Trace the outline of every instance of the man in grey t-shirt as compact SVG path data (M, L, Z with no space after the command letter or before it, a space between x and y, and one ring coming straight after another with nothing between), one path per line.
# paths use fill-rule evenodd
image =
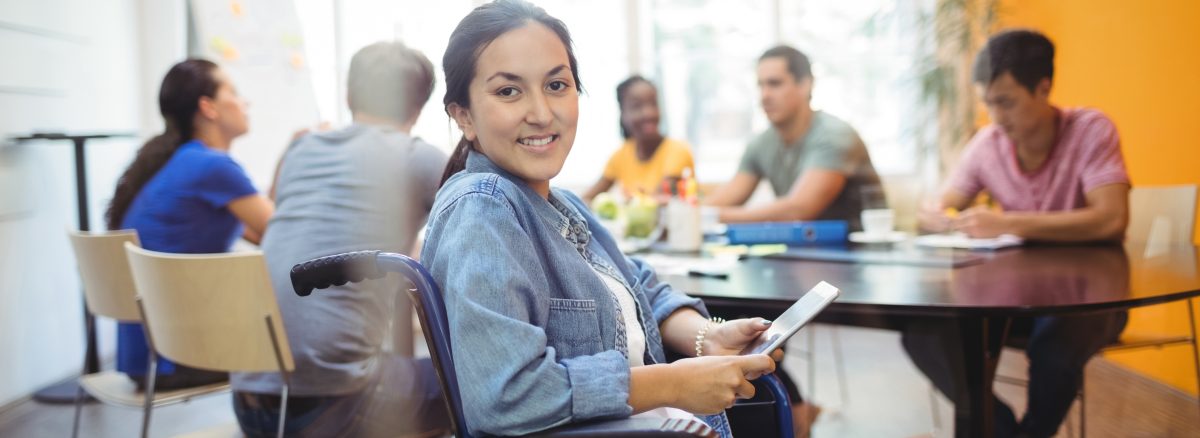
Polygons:
M718 208L718 220L727 223L831 219L847 221L852 230L860 230L860 214L864 206L863 192L881 195L880 180L873 167L865 146L855 130L845 122L822 111L813 111L810 105L813 83L810 63L803 53L789 46L778 46L767 51L760 57L757 70L762 106L772 126L749 143L734 179L720 188L706 199L706 204ZM763 178L768 180L778 199L763 206L742 207Z
M432 204L448 156L409 132L433 89L434 67L421 53L396 42L371 44L354 55L349 71L348 102L355 122L347 128L304 136L292 144L281 161L273 192L277 205L261 244L296 364L291 376L286 426L288 436L384 436L413 435L448 429L448 417L430 359L415 360L400 351L386 351L385 342L391 336L401 343L412 338L411 312L403 286L396 277L328 288L301 299L292 290L289 273L295 264L326 255L366 249L410 254ZM235 414L248 436L274 435L283 380L278 373L249 373L232 375Z

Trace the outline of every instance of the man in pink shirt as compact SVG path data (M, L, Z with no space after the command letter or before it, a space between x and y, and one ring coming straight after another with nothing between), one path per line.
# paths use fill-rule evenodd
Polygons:
M993 122L979 131L969 143L939 202L924 205L921 224L928 230L938 232L956 229L974 237L992 237L1002 234L1012 234L1031 240L1062 242L1122 240L1127 223L1129 183L1119 145L1119 139L1112 121L1098 110L1077 108L1059 109L1048 102L1051 85L1053 46L1049 45L1046 73L1030 84L1006 70L987 83L977 85ZM999 204L1003 213L981 207L968 208L978 193L985 190ZM993 38L1040 38L1051 44L1044 36L1029 31L1010 31ZM946 208L964 210L956 219L943 215ZM980 62L988 59L981 56L977 61L977 74ZM1001 58L997 62L1017 61Z
M1006 233L1041 242L1118 242L1123 239L1128 219L1128 194L1130 186L1113 123L1100 111L1089 109L1060 109L1049 102L1053 73L1054 44L1042 34L1027 30L1013 30L994 35L975 59L974 80L993 123L980 130L970 142L939 199L922 206L921 227L934 232L957 230L974 237L993 237ZM1116 340L1127 321L1125 312L1094 315L1013 319L1009 339L1028 337L1022 346L1030 359L1028 409L1019 423L1008 406L994 397L996 436L1052 436L1057 432L1079 389L1087 361L1106 344ZM914 325L903 334L902 343L914 362L952 402L963 394L962 373L954 371L962 353L946 346L954 345L955 327L943 323ZM1002 210L982 206L968 208L980 192L985 190ZM946 209L963 210L958 216L944 214Z

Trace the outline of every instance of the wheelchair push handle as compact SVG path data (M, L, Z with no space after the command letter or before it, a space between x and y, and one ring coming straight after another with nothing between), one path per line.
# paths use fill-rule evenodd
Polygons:
M314 289L323 289L331 286L359 282L368 279L379 279L387 274L377 266L377 257L380 251L358 251L327 256L294 265L291 271L290 276L295 293L300 296L309 296Z

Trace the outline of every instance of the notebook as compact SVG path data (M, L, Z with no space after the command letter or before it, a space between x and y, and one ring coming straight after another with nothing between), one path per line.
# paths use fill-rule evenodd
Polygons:
M919 236L914 239L915 245L938 248L949 248L975 250L994 250L1023 245L1023 239L1012 234L1005 234L992 238L971 238L962 233L954 233L950 234L935 234Z

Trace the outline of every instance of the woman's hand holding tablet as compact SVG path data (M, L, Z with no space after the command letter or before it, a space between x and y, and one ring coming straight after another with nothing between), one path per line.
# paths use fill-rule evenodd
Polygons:
M796 333L822 310L838 297L840 290L826 282L822 281L807 292L771 324L770 328L760 334L759 338L744 349L740 354L769 354L783 346L787 339Z

